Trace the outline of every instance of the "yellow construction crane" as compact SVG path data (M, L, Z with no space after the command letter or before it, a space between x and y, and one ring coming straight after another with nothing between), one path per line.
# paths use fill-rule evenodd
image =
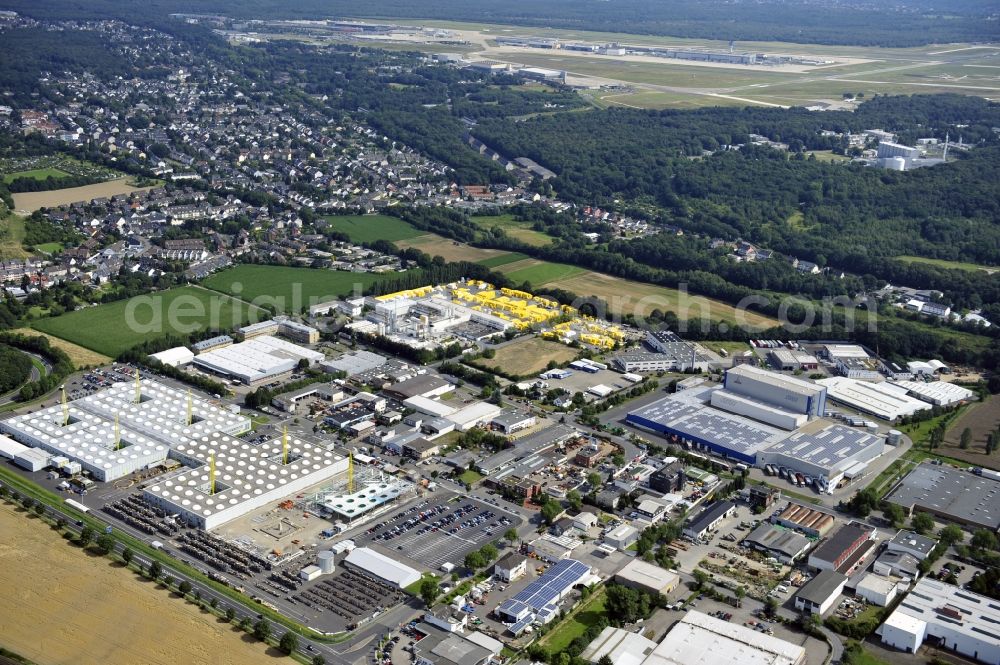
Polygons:
M191 390L189 389L187 392L187 414L186 425L189 426L193 423L193 402Z
M62 397L63 425L65 428L69 423L69 408L67 399L66 388L64 384L62 387Z
M348 483L347 490L348 494L354 493L354 465L353 454L349 452L348 477Z
M215 479L216 473L215 458L214 454L210 456L209 460L210 470L210 480L209 495L215 495Z
M135 403L137 404L141 403L141 395L140 370L136 367L135 378Z
M116 451L120 449L121 438L120 431L119 415L116 411L115 417L114 430L114 450Z
M285 426L283 430L282 445L282 465L288 465L288 437L287 426Z

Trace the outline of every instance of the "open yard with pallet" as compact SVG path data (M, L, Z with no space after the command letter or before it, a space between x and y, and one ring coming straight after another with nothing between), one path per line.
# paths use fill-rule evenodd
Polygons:
M107 356L116 357L122 352L144 341L172 335L187 335L199 330L229 330L247 322L249 309L246 304L227 296L202 288L189 286L149 294L121 301L85 308L53 318L39 320L31 324L33 328Z
M501 369L505 374L519 376L530 376L545 370L550 360L561 364L577 358L578 350L555 341L545 340L535 337L523 337L495 350L497 355L491 359L481 358L469 363L483 369Z
M212 275L201 283L205 288L231 295L258 306L272 305L281 313L300 312L312 305L363 292L373 284L397 278L400 274L393 272L379 274L292 267L261 265L240 265Z
M107 665L198 663L211 662L220 665L237 665L274 662L280 654L276 649L269 649L228 624L182 600L106 558L82 552L39 518L32 517L4 502L0 506L0 531L6 535L0 549L0 616L5 617L1 639L4 647L38 663L100 663ZM139 615L152 620L135 621Z

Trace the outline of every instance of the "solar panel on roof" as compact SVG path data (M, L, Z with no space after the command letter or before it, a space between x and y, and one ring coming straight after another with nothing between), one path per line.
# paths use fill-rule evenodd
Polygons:
M536 611L555 601L567 588L572 586L576 581L589 572L589 567L578 561L571 559L566 559L558 562L541 577L535 580L513 597L512 600L523 603Z
M534 619L531 615L519 621L514 624L509 628L510 632L516 636L523 632L526 627L531 624Z

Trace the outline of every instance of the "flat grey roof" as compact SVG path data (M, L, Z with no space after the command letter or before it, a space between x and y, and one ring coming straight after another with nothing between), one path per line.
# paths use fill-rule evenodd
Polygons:
M802 598L815 604L820 605L830 598L833 593L838 587L846 582L848 578L844 575L835 571L828 570L824 570L819 573L796 593L796 597Z
M909 549L918 551L925 555L930 553L937 544L936 540L909 531L901 530L893 538L891 542Z
M824 386L812 382L756 367L748 364L743 364L726 371L727 378L731 375L738 377L744 377L768 384L777 388L801 395L812 396L823 392Z
M886 499L891 502L907 508L923 508L959 521L983 526L995 530L1000 526L1000 482L984 476L980 476L948 466L923 463L906 476L899 485Z
M748 536L746 540L761 547L784 554L790 557L796 556L807 548L811 541L803 535L789 529L780 527L764 521Z
M820 545L811 555L821 560L831 562L835 561L852 545L860 538L871 531L871 527L866 527L853 522L842 527Z
M686 390L659 400L628 414L629 418L640 418L675 431L682 435L696 438L745 455L752 455L784 439L789 432L736 415L706 405L715 387L705 387Z
M833 424L817 432L798 432L768 448L768 453L778 453L825 468L831 468L844 461L851 459L860 452L872 446L882 446L885 442L877 436L868 433L863 429Z

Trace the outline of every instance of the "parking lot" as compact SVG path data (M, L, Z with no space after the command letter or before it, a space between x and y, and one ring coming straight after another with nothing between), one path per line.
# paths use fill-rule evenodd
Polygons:
M516 527L522 522L519 518L476 499L451 495L450 497L424 499L392 515L386 520L353 537L358 544L373 545L396 557L403 556L422 567L435 570L447 562L460 566L468 553L481 547L488 542L500 539L508 528Z
M333 576L320 578L316 583L304 585L302 590L294 596L295 602L309 609L301 611L315 614L314 625L322 625L324 630L334 632L345 629L352 630L374 617L406 600L406 594L397 588L356 569L340 567Z

